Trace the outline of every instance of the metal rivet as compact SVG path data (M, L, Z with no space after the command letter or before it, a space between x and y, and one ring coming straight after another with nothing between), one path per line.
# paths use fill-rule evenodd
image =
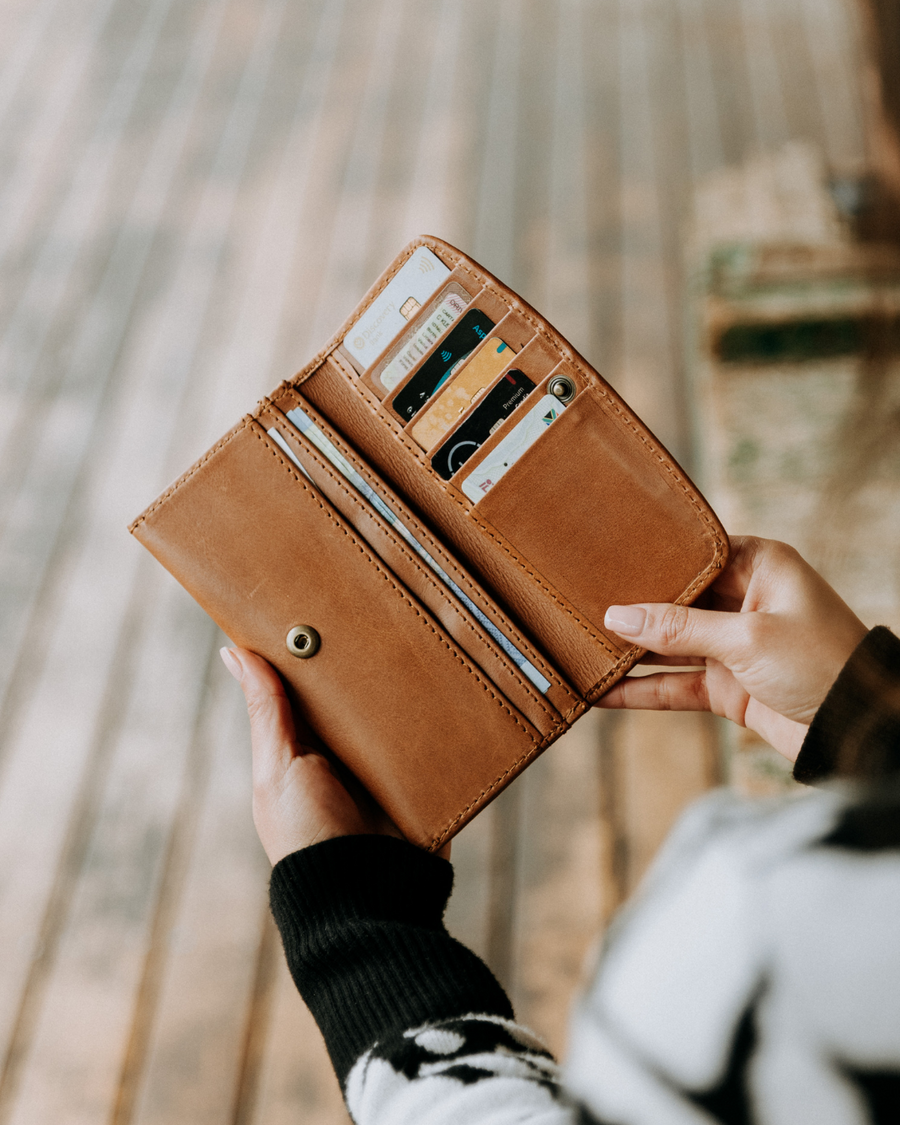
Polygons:
M577 388L573 380L565 376L558 376L550 380L548 387L548 392L562 402L566 403L572 400L575 396Z
M319 649L321 642L320 636L314 628L305 625L295 627L290 630L286 639L286 645L288 649L294 656L304 659L314 656Z

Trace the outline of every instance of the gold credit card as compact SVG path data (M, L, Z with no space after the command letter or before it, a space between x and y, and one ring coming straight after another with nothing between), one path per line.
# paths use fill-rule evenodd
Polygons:
M425 451L433 448L458 421L465 412L486 390L497 376L514 357L515 353L505 342L492 336L480 347L472 358L461 367L410 431L412 437Z

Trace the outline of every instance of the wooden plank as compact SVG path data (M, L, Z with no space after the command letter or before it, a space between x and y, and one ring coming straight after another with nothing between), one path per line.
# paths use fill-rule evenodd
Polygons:
M465 167L464 152L469 130L464 109L466 90L461 78L463 59L470 49L466 5L455 0L440 0L437 11L429 15L431 33L418 39L415 49L425 54L427 41L432 45L428 73L421 90L421 118L413 139L414 151L408 185L395 245L399 245L421 233L433 233L456 245L461 244L464 224L462 213L468 202L458 187L461 168ZM483 19L483 4L476 15Z
M217 27L225 8L212 5L191 46L180 81L174 86L162 127L150 149L138 187L103 274L70 344L65 371L52 400L39 409L25 397L14 416L28 454L16 469L17 489L3 481L11 503L18 505L4 529L4 550L0 552L3 643L0 647L0 730L14 721L15 709L23 697L22 684L16 677L22 645L35 646L37 606L59 542L62 523L70 536L78 531L66 523L72 515L71 499L85 455L97 449L93 422L103 402L109 411L115 402L104 398L121 355L123 340L133 327L130 318L161 216L165 213L169 194L186 141L192 111L213 52ZM134 402L147 391L146 370L133 379L119 379L118 391L135 395ZM153 429L145 425L138 438L143 442ZM7 550L18 568L10 575ZM162 325L154 329L165 336Z
M144 636L121 734L117 736L106 779L93 779L100 788L96 819L83 825L84 840L75 842L80 862L56 874L68 884L53 894L66 903L44 927L44 948L29 974L11 1044L12 1064L4 1076L4 1095L16 1098L7 1119L13 1123L39 1120L92 1123L114 1105L132 1008L179 798L183 785L199 692L213 634L210 625L197 613L192 628L185 628L183 593L162 576L145 590L153 621Z
M301 1000L287 970L281 951L277 949L264 1057L252 1105L235 1125L318 1125L349 1125L349 1118L322 1039L314 1020Z
M113 1125L161 1125L179 1120L211 1125L233 1119L244 1067L260 937L268 912L267 893L269 866L253 828L250 803L249 729L242 695L215 655L192 766L199 775L192 791L181 799L183 822L180 855L172 856L162 881L172 906L165 912L158 905L155 931L131 1023L128 1054L123 1067Z
M621 36L620 75L622 322L621 374L616 385L633 408L677 459L683 458L689 447L689 428L678 380L671 377L680 364L676 310L671 307L666 252L667 231L664 227L663 186L656 135L655 113L664 111L651 100L651 39L647 16L647 0L622 0L620 7Z

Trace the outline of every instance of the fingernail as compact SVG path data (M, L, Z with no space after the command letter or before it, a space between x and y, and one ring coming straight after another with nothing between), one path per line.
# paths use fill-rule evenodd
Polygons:
M639 606L610 606L606 612L604 622L606 628L623 635L636 635L642 633L646 620L646 610Z
M240 682L243 676L243 668L241 663L233 651L227 647L223 646L219 651L223 662L228 670L234 678Z

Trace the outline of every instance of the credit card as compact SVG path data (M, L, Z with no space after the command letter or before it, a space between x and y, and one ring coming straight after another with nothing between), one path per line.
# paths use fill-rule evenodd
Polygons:
M540 438L565 409L560 400L547 393L468 476L463 480L461 487L464 494L476 503L491 489L536 440Z
M423 412L410 431L411 436L425 450L432 449L453 427L474 402L482 395L515 354L507 344L498 338L489 338L464 364L452 377Z
M522 404L530 392L534 390L535 384L519 370L514 369L505 373L498 383L486 395L473 412L442 445L431 459L432 467L447 481L452 477L510 414Z
M392 403L393 410L405 421L410 420L449 377L455 368L485 339L495 324L481 309L470 309L457 322L397 394Z
M405 526L396 514L302 409L298 406L287 413L288 419L326 458L395 531L400 535L478 622L520 670L542 694L547 692L551 683L474 603ZM267 432L308 478L309 474L275 428Z
M451 271L431 250L421 246L413 253L361 317L356 321L342 341L344 349L364 369L376 363L393 339L400 333L422 305L429 300Z
M404 334L400 341L391 350L394 354L388 353L389 357L383 368L372 373L372 378L386 391L393 390L406 376L439 338L465 311L472 298L458 283L450 283L420 316L417 324Z

